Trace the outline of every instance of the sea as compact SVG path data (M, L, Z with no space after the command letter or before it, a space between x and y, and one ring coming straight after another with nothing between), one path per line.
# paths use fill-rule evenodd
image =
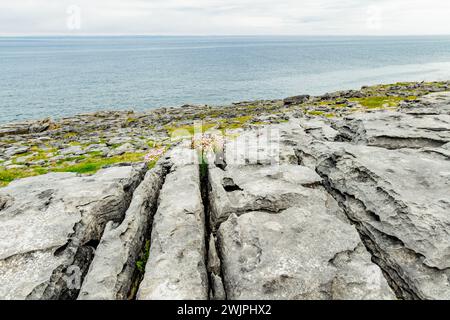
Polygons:
M410 81L450 80L450 36L384 37L317 37L295 36L57 36L39 37L0 37L0 123L50 117L57 118L101 110L134 110L138 111L189 104L224 105L240 101L274 99L301 94L321 94L332 91L348 89L357 89L364 85Z

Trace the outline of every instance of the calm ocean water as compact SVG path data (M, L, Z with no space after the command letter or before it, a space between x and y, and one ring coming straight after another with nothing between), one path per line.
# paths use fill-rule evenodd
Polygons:
M226 104L241 100L278 98L304 93L319 94L334 90L357 88L361 85L412 80L450 80L450 37L396 37L392 38L308 37L137 37L38 37L0 38L0 122L47 117L58 117L103 109L128 109L143 110L163 106L174 106L189 103Z

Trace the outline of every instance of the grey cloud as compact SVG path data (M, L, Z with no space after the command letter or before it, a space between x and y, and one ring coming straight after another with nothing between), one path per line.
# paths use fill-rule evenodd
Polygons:
M334 0L191 0L98 0L94 1L84 0L41 0L37 1L23 0L16 0L12 2L0 1L0 34L61 34L68 33L65 23L67 16L66 9L69 4L78 4L82 10L83 27L79 33L94 34L258 34L352 34L356 33L361 34L450 34L450 25L447 21L450 10L450 2L445 0L342 0L338 2ZM375 29L368 28L367 20L373 18L369 16L372 12L376 13L380 27ZM422 23L417 23L418 17Z

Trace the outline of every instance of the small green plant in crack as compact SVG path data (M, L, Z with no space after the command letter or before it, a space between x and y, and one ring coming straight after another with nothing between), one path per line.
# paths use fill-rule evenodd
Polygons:
M208 164L204 156L201 157L200 168L200 179L205 179L206 175L207 177L208 169Z
M146 240L145 245L143 250L139 256L138 260L136 262L136 267L141 274L144 274L145 270L145 267L149 257L150 249L150 240Z

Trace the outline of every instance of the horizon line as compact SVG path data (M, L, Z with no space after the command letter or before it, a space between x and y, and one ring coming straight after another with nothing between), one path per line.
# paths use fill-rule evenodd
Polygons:
M388 35L382 34L316 34L318 35L310 34L138 34L140 33L132 34L112 34L106 33L90 34L88 33L84 34L80 33L76 34L69 34L65 33L57 34L46 34L0 34L0 37L128 37L126 36L133 37L443 37L450 36L450 33L446 34L392 34Z

